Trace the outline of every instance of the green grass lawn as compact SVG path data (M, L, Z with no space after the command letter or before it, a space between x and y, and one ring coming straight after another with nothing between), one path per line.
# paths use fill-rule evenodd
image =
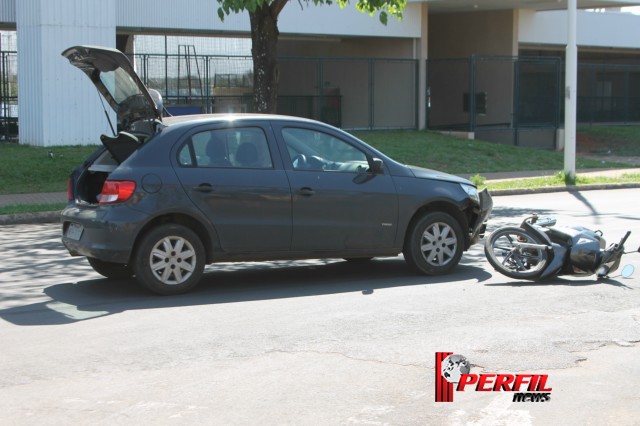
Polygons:
M498 181L488 182L486 186L491 191L511 189L528 189L550 187L559 187L566 186L565 176L564 173L560 172L552 176L523 179L519 179L504 181ZM596 177L592 177L576 176L575 185L605 184L616 183L635 183L640 182L640 174L623 174L620 178ZM478 187L483 187L486 185L482 184Z
M53 203L51 204L39 204L17 205L4 206L0 207L0 215L41 212L60 211L64 210L65 204L63 203Z
M93 146L37 147L3 143L0 146L0 194L8 194L45 192L59 192L66 191L66 182L69 175L75 167L81 164L97 147ZM49 156L49 150L54 156Z
M416 131L377 131L375 132L354 132L355 135L399 162L430 168L454 174L465 174L533 170L562 170L564 166L564 154L560 152L497 144L476 140L462 139L434 132ZM606 163L578 158L576 162L576 168L606 168L625 167L617 163Z

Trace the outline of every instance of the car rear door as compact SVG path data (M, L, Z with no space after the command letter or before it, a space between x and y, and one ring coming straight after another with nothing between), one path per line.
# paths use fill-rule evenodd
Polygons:
M283 159L292 190L292 203L293 223L292 250L303 251L336 251L343 252L387 248L393 247L397 230L398 201L395 186L390 175L383 170L378 173L370 171L372 158L357 142L327 128L304 122L273 123L274 132L279 141Z
M292 228L290 186L279 155L273 155L277 148L270 128L263 123L257 122L237 124L227 122L208 127L201 127L189 133L176 150L176 172L185 191L196 206L206 214L215 228L224 251L231 253L252 253L286 251L290 248Z

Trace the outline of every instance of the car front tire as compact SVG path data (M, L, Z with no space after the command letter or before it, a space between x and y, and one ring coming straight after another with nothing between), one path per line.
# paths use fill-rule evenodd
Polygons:
M464 242L462 229L457 220L447 213L439 212L433 212L423 216L413 223L407 235L403 252L406 262L414 269L424 274L431 275L440 275L448 273L459 263L462 255Z
M133 267L137 280L154 293L162 295L173 295L187 292L197 285L203 273L205 260L204 247L197 235L190 229L184 226L176 224L164 224L153 229L142 237L134 256Z

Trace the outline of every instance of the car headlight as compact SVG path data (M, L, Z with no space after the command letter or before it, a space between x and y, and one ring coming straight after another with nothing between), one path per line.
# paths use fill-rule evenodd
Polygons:
M478 203L479 203L479 194L477 189L475 186L463 184L460 184L461 188L466 192L471 199Z

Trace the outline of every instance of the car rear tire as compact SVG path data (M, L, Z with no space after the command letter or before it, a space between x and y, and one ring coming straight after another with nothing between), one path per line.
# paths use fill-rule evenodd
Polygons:
M94 271L103 276L110 279L124 279L132 277L134 273L130 265L123 264L104 261L94 258L87 258L89 264L94 270Z
M181 294L189 291L197 285L203 273L205 260L204 247L197 235L190 229L184 226L176 224L164 224L151 230L142 237L135 253L133 267L136 277L140 283L156 294L165 295Z
M423 216L413 223L407 234L403 251L406 262L414 269L424 274L431 275L440 275L448 273L458 264L462 256L464 241L462 228L455 218L444 212L433 212Z

